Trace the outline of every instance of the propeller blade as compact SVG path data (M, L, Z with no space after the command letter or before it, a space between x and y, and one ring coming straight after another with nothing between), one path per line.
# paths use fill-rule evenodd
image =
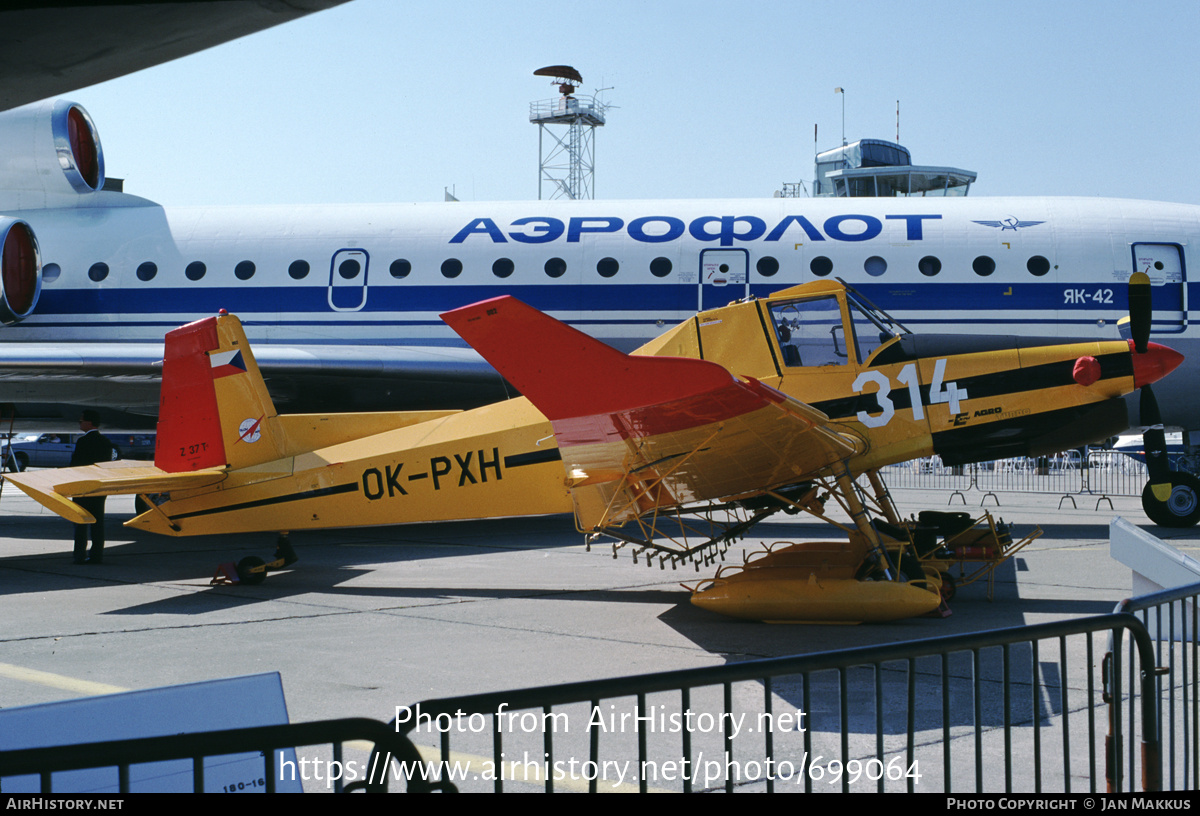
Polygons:
M1130 329L1135 348L1138 354L1145 353L1149 336L1152 316L1151 305L1151 285L1149 277L1145 273L1135 272L1130 278L1128 290Z
M1140 402L1140 410L1141 422L1148 426L1143 435L1143 439L1150 486L1155 497L1160 501L1165 502L1170 498L1172 488L1169 464L1161 415L1157 401L1150 386L1141 387Z

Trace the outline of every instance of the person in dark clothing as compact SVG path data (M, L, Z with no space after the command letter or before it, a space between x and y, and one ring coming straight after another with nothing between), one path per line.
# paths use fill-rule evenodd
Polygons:
M93 497L81 497L73 500L96 518L90 526L92 543L90 558L87 555L88 524L75 524L74 555L73 559L76 564L102 564L104 544L105 496ZM109 440L99 432L99 413L90 409L82 412L79 425L84 434L77 442L69 466L83 466L116 459L116 449Z

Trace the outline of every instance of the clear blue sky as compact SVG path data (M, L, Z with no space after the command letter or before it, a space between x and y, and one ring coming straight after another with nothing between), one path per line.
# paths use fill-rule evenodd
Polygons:
M441 201L443 187L454 186L461 200L534 199L537 194L537 128L528 122L528 104L557 92L533 70L551 64L572 64L584 75L583 93L611 85L609 124L597 135L597 198L767 197L784 181L811 180L814 123L819 125L821 149L840 143L843 86L847 137L896 138L896 100L901 106L900 138L918 164L953 165L980 173L973 195L1039 194L1131 197L1200 203L1200 73L1196 51L1200 22L1199 2L759 2L526 2L354 0L347 5L171 63L70 94L88 109L100 128L109 175L127 178L126 190L168 204Z

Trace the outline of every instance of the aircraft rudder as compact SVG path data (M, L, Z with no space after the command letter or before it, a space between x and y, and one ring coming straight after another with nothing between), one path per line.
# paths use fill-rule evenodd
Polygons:
M178 472L226 465L215 391L210 371L208 352L219 347L216 317L207 317L168 332L165 339L162 379L154 466L168 472Z
M276 412L239 320L233 315L222 313L173 330L166 337L155 465L165 471L176 472L212 467L245 467L279 458L274 423Z

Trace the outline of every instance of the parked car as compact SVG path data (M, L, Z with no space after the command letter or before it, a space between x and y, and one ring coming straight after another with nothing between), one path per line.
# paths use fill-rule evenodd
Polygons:
M6 459L11 470L23 470L29 467L59 467L68 465L77 439L81 434L59 433L34 434L16 435L9 443L10 452Z
M118 448L119 458L150 461L154 459L156 440L156 433L105 432L105 436Z
M78 432L70 433L16 434L0 452L0 460L9 471L21 471L28 467L63 467L69 465L76 442L82 434ZM104 434L117 448L119 458L128 459L153 460L154 455L155 433L112 432Z

